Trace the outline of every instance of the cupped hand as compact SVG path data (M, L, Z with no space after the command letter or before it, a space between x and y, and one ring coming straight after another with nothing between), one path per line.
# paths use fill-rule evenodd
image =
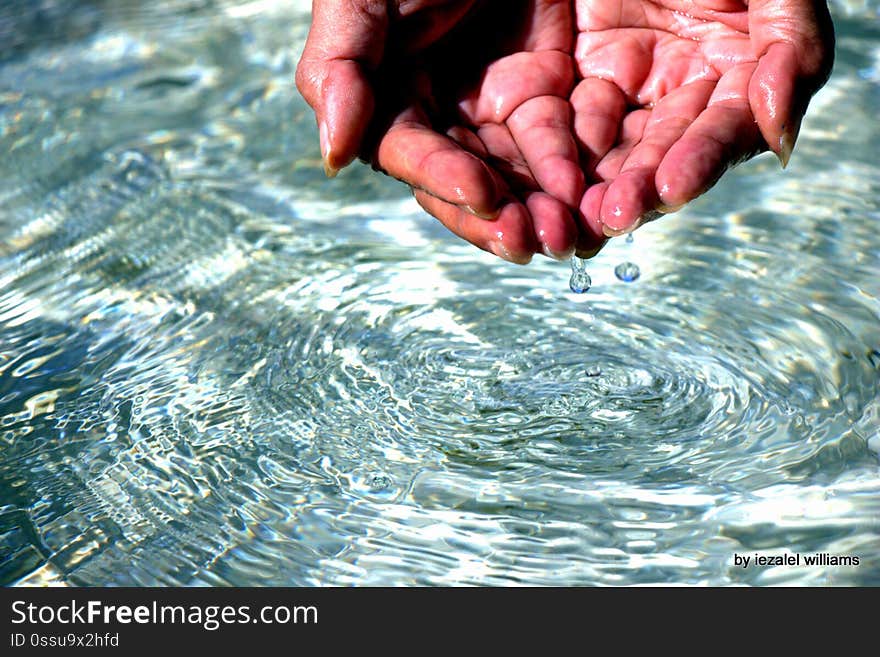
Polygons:
M528 262L536 251L562 259L573 253L579 233L575 216L584 192L584 177L572 129L573 117L569 100L575 81L573 4L568 0L401 0L390 2L315 0L311 30L297 73L297 85L316 113L324 159L329 175L359 154L385 172L410 184L419 203L452 231L480 247L514 262ZM582 242L584 250L596 246Z
M833 58L834 31L824 0L577 0L578 34L575 53L580 79L571 99L576 113L574 127L590 180L581 208L586 230L612 235L632 230L642 222L680 207L710 188L727 168L769 147L786 166L810 98L829 76Z
M514 262L527 262L535 252L565 258L576 246L582 255L597 251L607 236L629 231L643 221L679 207L708 189L729 166L769 147L786 164L809 99L827 78L833 56L833 29L824 4L813 0L752 0L750 6L738 0L408 0L315 0L313 24L297 74L297 85L316 113L325 166L331 175L358 155L412 186L418 202L454 232L482 248Z

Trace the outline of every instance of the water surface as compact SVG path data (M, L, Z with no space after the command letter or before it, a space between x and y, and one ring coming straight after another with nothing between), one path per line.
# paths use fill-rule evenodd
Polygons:
M568 291L569 265L537 258L529 267L510 266L459 241L421 212L403 187L360 166L324 180L313 120L291 81L309 21L306 2L41 2L0 9L0 383L0 583L83 585L550 584L880 584L880 402L880 172L876 155L880 148L880 27L877 2L834 5L840 40L834 78L817 96L788 171L766 155L742 166L686 210L639 230L632 244L620 238L587 265L593 287L583 296ZM733 554L858 554L860 567L736 567ZM624 283L614 269L627 261L638 267L639 278Z

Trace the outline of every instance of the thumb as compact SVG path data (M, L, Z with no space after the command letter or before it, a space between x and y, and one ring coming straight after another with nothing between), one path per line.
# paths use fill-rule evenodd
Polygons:
M367 74L378 66L383 56L388 24L387 0L313 0L313 20L304 50L296 72L296 85L308 104L313 108L319 128L319 135L325 171L331 177L353 160L357 153L374 110L375 98Z
M761 133L771 150L778 156L783 167L787 165L799 131L802 118L813 95L829 78L834 58L834 30L825 0L752 0L749 4L749 27L754 54L758 57L758 64L749 84L749 102Z

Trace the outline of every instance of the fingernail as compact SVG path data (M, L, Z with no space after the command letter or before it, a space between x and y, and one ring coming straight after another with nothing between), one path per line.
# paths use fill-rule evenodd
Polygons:
M784 127L779 143L779 151L777 155L783 169L787 167L791 157L799 131L800 123L799 121Z
M497 256L503 259L508 261L513 262L511 255L507 248L500 242L495 241L491 241L488 245L491 252Z
M603 223L602 228L603 234L607 237L616 237L625 234L628 230L616 229L611 227Z
M488 243L489 250L498 257L515 264L528 264L531 260L531 256L529 256L525 259L516 259L504 245L502 242L496 241L492 241Z
M329 178L333 178L337 175L339 170L331 166L329 162L330 162L331 151L329 137L329 130L326 121L322 121L319 130L319 138L323 164L325 175Z
M603 241L600 245L591 249L586 250L582 250L576 251L576 256L582 259L589 259L597 255L602 249L606 243Z
M466 205L465 204L464 208L467 212L485 220L495 220L500 215L501 209L500 207L496 210L491 213L485 213L479 212L470 206Z
M658 211L663 214L670 214L678 211L683 208L685 204L674 205L667 205L662 203L658 205Z
M546 244L542 244L542 251L549 258L557 260L567 260L575 253L575 247L573 246L566 250L561 252L553 249Z
M657 209L646 212L642 215L632 224L626 228L618 229L610 227L603 223L602 225L603 233L608 237L614 237L619 236L633 232L643 225L659 218L666 213L662 210Z

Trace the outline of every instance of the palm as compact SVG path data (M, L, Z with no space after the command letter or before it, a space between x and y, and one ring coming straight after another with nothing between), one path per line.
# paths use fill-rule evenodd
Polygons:
M802 21L803 3L787 0L752 0L752 13L742 0L577 0L578 36L575 55L581 80L571 98L576 111L575 130L592 182L580 207L588 230L595 234L615 234L691 200L709 188L728 167L770 146L786 160L807 100L827 75L831 58L824 54L830 38L830 23L826 32L809 33L821 20ZM817 40L813 53L797 47L810 37Z

